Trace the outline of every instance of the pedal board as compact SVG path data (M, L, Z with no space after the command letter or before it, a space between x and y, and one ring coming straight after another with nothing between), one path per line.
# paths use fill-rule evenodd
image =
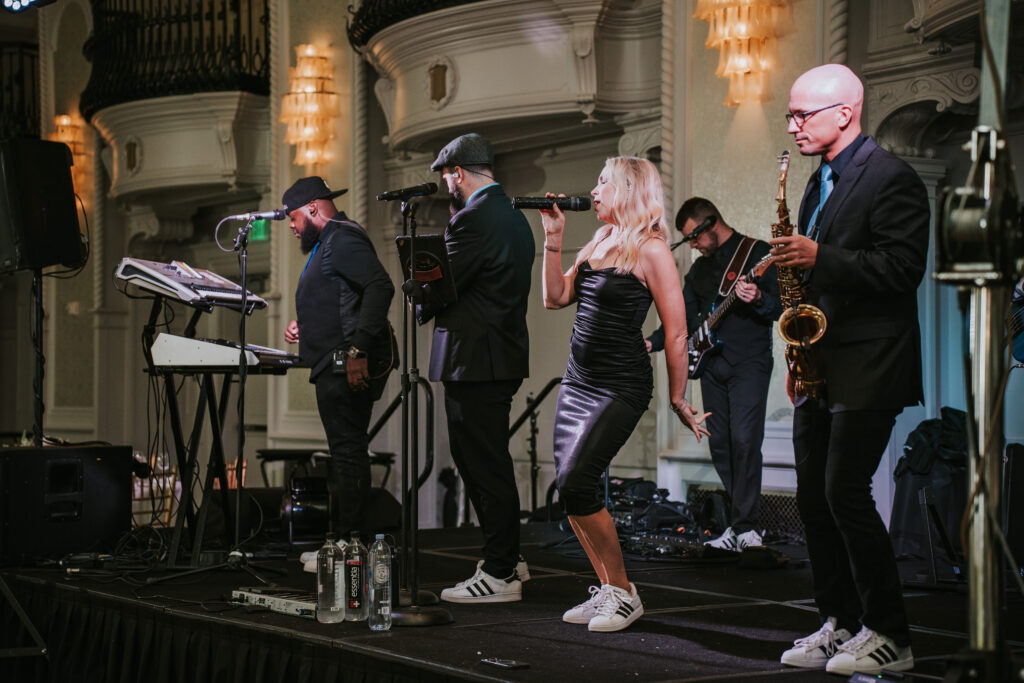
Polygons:
M232 591L232 601L246 605L265 608L278 613L310 619L315 619L317 606L315 595L294 588L278 587L242 587Z

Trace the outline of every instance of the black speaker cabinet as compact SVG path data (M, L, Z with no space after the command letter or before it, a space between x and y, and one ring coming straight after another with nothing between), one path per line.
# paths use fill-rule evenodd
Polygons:
M72 154L66 144L30 138L17 138L0 142L0 274L17 270L32 270L58 264L71 268L79 267L84 261L85 253L80 233L71 174Z
M44 559L59 559L68 553L111 552L118 540L131 526L131 483L132 449L127 446L60 448L18 448L0 449L0 564L8 566L33 564Z

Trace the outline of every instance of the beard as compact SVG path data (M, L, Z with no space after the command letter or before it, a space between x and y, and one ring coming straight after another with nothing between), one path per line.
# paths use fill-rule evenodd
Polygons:
M300 246L302 254L309 254L319 241L319 231L316 226L308 222L304 227L300 234Z
M461 188L456 187L451 194L450 203L450 214L453 216L464 208L466 204L465 197Z

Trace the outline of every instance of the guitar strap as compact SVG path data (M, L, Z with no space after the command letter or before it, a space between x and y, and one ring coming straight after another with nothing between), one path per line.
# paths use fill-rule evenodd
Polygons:
M756 240L754 238L745 236L741 241L736 250L723 276L718 292L721 297L727 297L734 287L739 276L743 271L748 261L751 252Z

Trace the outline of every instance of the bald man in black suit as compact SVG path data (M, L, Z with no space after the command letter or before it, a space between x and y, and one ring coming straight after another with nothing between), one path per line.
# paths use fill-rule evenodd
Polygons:
M814 577L814 592L822 623L818 632L799 640L782 657L782 663L847 675L913 668L913 658L900 581L890 539L871 495L871 479L882 458L897 416L903 408L923 401L917 291L927 265L929 205L925 186L910 166L861 133L860 120L864 85L845 65L829 64L808 71L795 81L789 99L788 129L803 155L821 156L823 161L808 183L799 213L799 234L771 240L777 266L802 269L808 289L807 301L824 311L829 325L818 345L826 386L821 399L796 398L793 433L798 485L797 498Z

